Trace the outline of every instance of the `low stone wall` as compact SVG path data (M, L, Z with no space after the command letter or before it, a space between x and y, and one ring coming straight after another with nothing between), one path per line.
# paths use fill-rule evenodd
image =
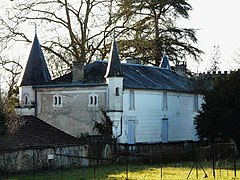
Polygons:
M100 158L113 158L113 146L110 144L103 144L97 147L100 149L95 149L95 147L89 144L86 145L82 145L65 147L60 147L44 149L31 149L19 150L4 152L0 152L0 171L5 172L18 172L35 171L48 169L55 169L63 167L63 168L78 167L93 165L94 157ZM105 161L97 161L100 163Z

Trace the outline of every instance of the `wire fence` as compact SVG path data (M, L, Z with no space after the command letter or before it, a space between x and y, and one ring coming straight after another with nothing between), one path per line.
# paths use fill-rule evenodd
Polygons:
M60 152L55 150L54 155L61 158L86 159L91 161L90 171L85 171L87 167L77 167L78 173L76 173L77 178L87 179L91 176L91 179L98 179L100 176L100 170L103 164L113 164L116 169L121 169L121 173L124 172L124 177L120 176L124 179L133 179L132 172L136 171L141 171L141 166L146 164L148 168L157 167L158 171L158 179L164 179L169 178L166 167L179 168L185 168L184 172L181 176L182 179L200 178L200 176L206 177L213 177L213 178L226 176L227 177L237 177L237 170L238 156L236 146L234 143L216 143L208 146L200 144L181 142L183 143L155 144L115 144L114 155L112 158L105 158L100 155L98 151L98 145L93 145L91 156L87 156ZM67 170L62 166L56 171L51 171L51 173L56 173L58 179L64 179L68 171L74 171L71 169ZM7 178L11 175L5 172L3 177ZM35 176L39 177L39 173L34 173ZM42 176L46 177L47 173L43 173ZM111 174L117 172L110 172Z
M196 178L199 179L199 171L203 171L205 179L209 176L205 169L212 169L212 177L216 178L216 171L219 171L220 176L226 172L227 176L233 176L229 174L230 170L234 172L234 177L237 177L237 164L238 152L235 143L216 143L206 146L202 146L202 144L193 143L187 144L174 144L176 143L167 145L163 144L152 144L154 145L141 144L137 145L121 144L122 148L118 148L125 151L119 154L125 159L126 173L126 180L129 176L129 160L131 161L137 157L137 162L144 162L144 160L148 159L148 163L155 163L157 162L160 166L160 178L163 179L163 167L165 163L176 162L174 163L185 161L189 162L192 165L186 178L188 180L193 171L195 167L196 173ZM205 168L202 164L203 161L206 167ZM140 148L140 152L138 151Z

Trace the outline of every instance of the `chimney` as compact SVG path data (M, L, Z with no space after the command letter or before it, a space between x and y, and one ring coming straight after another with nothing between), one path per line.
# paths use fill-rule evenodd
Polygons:
M186 62L182 62L181 64L178 62L177 62L175 70L175 72L179 75L183 77L186 77L186 69L187 71L186 66Z
M80 82L84 80L84 62L82 61L75 61L73 62L72 75L72 80L73 84L75 82Z
M127 58L126 61L126 63L131 64L141 64L141 62L139 58Z

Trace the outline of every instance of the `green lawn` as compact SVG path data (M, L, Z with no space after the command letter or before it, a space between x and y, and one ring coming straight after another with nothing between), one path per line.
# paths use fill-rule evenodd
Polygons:
M144 180L156 180L161 179L178 180L187 179L187 178L192 166L191 162L186 163L179 163L163 165L162 169L160 164L150 165L129 165L128 179ZM8 177L1 177L0 179L13 180L59 180L57 179L70 180L93 179L94 170L93 167L84 167L86 168L71 169L51 171L40 172L36 173L26 174L22 174L8 175ZM107 165L103 166L96 166L96 179L100 180L111 179L111 180L118 179L126 179L126 169L125 165ZM240 169L237 170L237 178L234 177L234 172L232 168L232 163L227 164L226 162L225 162L215 164L218 168L215 170L216 178L214 178L218 180L233 179L240 179ZM198 170L195 165L188 179L198 179L204 179L213 180L213 172L211 163L201 163L209 178L204 178L205 174L198 164ZM240 167L239 164L236 166Z

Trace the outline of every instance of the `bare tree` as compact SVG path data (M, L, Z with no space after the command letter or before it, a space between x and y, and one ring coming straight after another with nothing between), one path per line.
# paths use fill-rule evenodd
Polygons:
M7 98L9 98L16 95L16 87L21 73L23 68L21 64L20 63L20 59L18 58L14 58L10 59L9 57L2 57L4 56L0 57L0 66L2 67L1 70L1 84L6 84Z
M66 72L72 64L72 61L82 61L88 64L98 52L99 56L101 59L105 58L106 54L105 50L107 49L102 47L107 44L106 39L111 33L114 27L110 22L111 22L112 1L102 0L37 0L33 1L27 0L29 1L14 1L12 8L6 10L7 19L3 18L0 19L1 29L6 33L0 36L0 39L3 44L1 48L6 49L7 44L11 41L20 41L30 43L34 37L29 36L28 32L29 24L34 23L38 24L38 30L41 37L41 44L46 53L46 59L52 70L53 76L57 76Z
M233 58L233 59L235 63L233 68L233 66L230 68L235 69L239 69L240 67L240 48L236 50Z

